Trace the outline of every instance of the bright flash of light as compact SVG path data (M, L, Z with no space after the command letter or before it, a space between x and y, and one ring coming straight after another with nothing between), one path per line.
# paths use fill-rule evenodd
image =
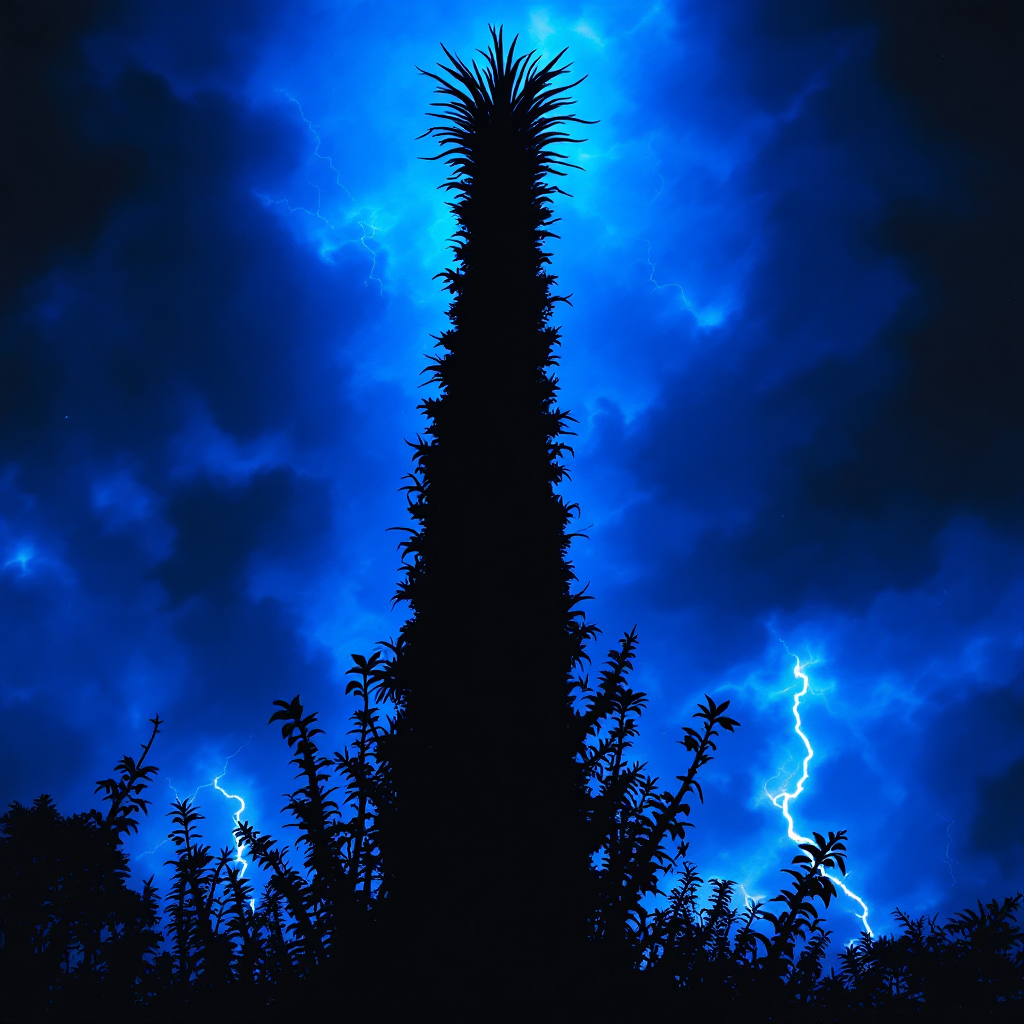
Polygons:
M244 799L239 795L230 793L219 784L224 772L215 778L212 783L215 789L228 799L237 801L239 805L233 816L236 828L239 826L242 814L245 810L246 805ZM246 848L244 843L239 838L237 833L233 831L236 853L235 864L241 864L240 877L243 877L248 867L248 863L244 858L243 853Z
M230 760L244 749L253 739L251 735L249 740L228 757L220 774L207 785L211 785L227 799L237 801L239 805L232 815L236 829L240 823L242 814L245 810L246 804L243 798L239 795L230 793L220 785L220 781L227 772ZM233 829L232 836L234 842L236 855L233 864L240 865L239 878L243 877L249 865L244 856L246 846ZM255 911L255 900L250 898L250 908Z
M805 753L802 763L802 770L794 790L785 789L773 796L765 783L765 791L775 806L780 809L787 823L787 834L790 840L799 844L813 843L812 839L799 834L796 830L790 807L791 802L797 799L803 792L810 775L809 767L815 753L804 730L800 712L800 700L809 693L810 679L804 670L810 663L802 663L798 657L794 656L795 662L793 673L795 678L802 681L802 685L795 694L792 707L795 724L793 729L804 745ZM828 878L847 896L860 906L860 913L855 913L861 920L865 930L870 936L874 935L868 923L869 908L864 900L847 886L841 877L830 874L821 867L821 874Z
M239 806L232 814L236 829L240 823L241 817L245 810L247 804L240 795L230 793L220 785L220 780L226 775L230 760L243 750L252 740L251 735L250 739L225 760L222 771L212 781L198 786L188 799L194 801L199 791L205 788L213 787L227 799L237 801ZM236 855L233 863L240 866L239 877L244 877L245 873L249 866L248 862L244 857L246 846L233 830L232 835L234 842ZM137 856L140 857L152 854L161 847L170 841L169 837L156 845L153 849L144 851ZM176 799L180 799L180 795L174 786L167 782L174 793ZM255 900L251 898L250 903L253 910L255 909Z
M744 906L748 909L755 903L763 900L763 895L753 895L748 892L743 884L740 882L740 888L744 902Z

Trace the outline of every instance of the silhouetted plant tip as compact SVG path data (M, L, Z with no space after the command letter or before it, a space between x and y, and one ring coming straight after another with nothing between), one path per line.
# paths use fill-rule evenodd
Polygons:
M138 758L126 754L97 788L107 808L64 817L46 794L0 817L0 957L6 1021L306 1020L397 1021L760 1021L1018 1020L1024 995L1024 934L1020 929L1021 894L966 909L944 924L896 911L894 935L863 934L826 967L831 938L822 915L838 894L829 872L847 873L847 831L815 832L783 870L785 885L767 903L737 899L735 881L703 878L687 856L693 813L705 800L701 774L739 722L707 693L682 731L680 772L666 785L633 753L649 696L630 684L639 642L636 626L623 634L591 681L590 645L600 632L581 610L587 596L568 559L576 507L561 496L571 416L557 407L555 302L544 244L554 221L550 198L564 191L546 180L576 167L559 148L576 142L565 126L590 123L570 113L569 65L505 47L502 28L490 28L491 47L468 65L448 50L432 79L440 96L428 132L452 171L455 265L439 274L453 301L428 372L439 393L420 404L426 420L404 487L413 526L404 528L397 601L408 603L410 615L397 636L369 655L352 654L343 691L353 710L341 750L334 750L300 695L276 701L268 724L279 726L295 779L283 806L291 847L242 820L233 836L264 882L246 878L235 845L214 852L201 833L205 818L193 797L172 802L170 882L162 901L151 879L133 890L123 844L151 807L145 793L159 771L149 760L163 721L156 715Z
M117 833L138 832L138 820L134 815L139 814L148 815L148 808L151 802L140 796L158 771L157 766L144 764L162 724L158 714L150 720L153 727L149 739L143 746L142 752L137 761L128 754L115 766L115 777L97 782L97 792L104 791L103 801L110 803L104 823L109 828L115 829Z

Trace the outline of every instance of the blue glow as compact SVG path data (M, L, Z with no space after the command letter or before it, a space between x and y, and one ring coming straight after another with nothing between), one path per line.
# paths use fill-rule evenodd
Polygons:
M360 205L342 179L341 171L335 164L332 157L321 152L323 141L318 126L307 117L299 100L284 89L276 90L295 107L308 132L315 141L313 158L326 164L333 177L332 184L344 194L355 213L349 211L344 214L345 220L356 223L360 231L359 238L353 241L366 251L370 262L370 268L364 284L372 282L377 285L379 294L383 295L384 286L382 280L376 276L378 252L369 243L375 240L378 227L375 223L376 211L360 210ZM275 198L257 189L252 193L267 207L282 206L290 213L300 213L320 221L332 236L338 234L342 227L324 213L324 197L322 187L307 178L305 183L315 191L317 201L314 209L301 205L296 205L286 198ZM330 264L336 252L344 246L353 244L352 238L339 241L319 231L317 235L317 249L319 257Z
M153 753L166 778L204 783L218 834L244 805L266 833L287 838L277 795L293 787L286 749L266 722L273 700L298 693L338 743L351 709L339 685L350 656L397 632L395 536L385 528L408 524L401 484L421 421L422 373L449 300L433 276L450 262L451 215L425 131L433 87L415 71L440 58L439 40L469 57L493 20L550 55L565 47L580 76L576 110L594 124L556 204L551 269L573 306L559 305L561 406L578 419L565 500L579 503L589 540L573 542L572 559L594 602L587 611L608 638L637 623L642 641L636 670L651 698L640 741L652 774L670 778L678 768L675 727L705 694L730 696L742 728L705 770L706 799L691 851L704 876L744 879L748 893L775 894L793 836L817 822L850 831L850 866L876 927L890 909L940 916L1024 887L1024 537L1020 525L1020 398L1007 341L1018 336L1005 211L1019 193L1019 173L1008 174L1003 96L918 37L942 21L908 25L903 5L705 3L694 0L549 0L533 8L510 0L422 0L400 6L340 0L213 5L146 2L115 6L85 36L68 27L47 90L24 91L25 124L48 125L61 167L30 137L4 145L23 172L24 275L0 310L0 346L17 401L4 401L0 459L1 801L52 794L63 812L80 811L157 707L168 724ZM809 748L783 722L795 769L767 813L762 787L779 757L781 648L764 631L769 621L804 655L822 649L841 685L831 690L822 664L795 708L816 756L800 771ZM225 775L217 755L196 774L196 751L224 751L252 733L251 747ZM944 89L920 91L894 72L910 54ZM168 822L153 812L128 848L156 849ZM853 931L852 898L842 893L828 913Z
M35 557L35 548L31 545L24 545L17 548L13 556L8 559L4 562L4 568L17 567L23 576L29 572L29 566Z
M721 326L726 319L727 311L715 306L707 306L699 309L687 295L682 285L674 282L661 283L655 279L656 265L651 259L650 250L650 242L647 242L647 258L645 262L650 269L648 280L654 286L656 291L667 290L676 290L684 306L693 317L697 326L701 328L713 328Z

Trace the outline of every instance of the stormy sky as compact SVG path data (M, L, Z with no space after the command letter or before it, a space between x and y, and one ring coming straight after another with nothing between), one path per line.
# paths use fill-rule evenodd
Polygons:
M166 800L199 791L209 843L227 846L236 803L208 785L216 775L257 827L278 833L290 771L279 733L266 725L274 699L302 694L340 750L348 725L343 676L350 659L398 630L396 527L408 522L399 490L418 428L425 357L446 321L439 282L453 225L426 130L432 83L415 72L441 58L440 43L469 56L494 22L547 55L564 48L581 76L576 113L592 120L558 204L552 266L573 306L560 305L562 402L578 419L569 495L583 508L572 556L602 635L592 650L596 665L623 630L639 626L636 684L651 694L639 755L667 781L681 769L680 731L704 693L730 700L741 727L705 772L706 806L694 810L691 855L705 876L733 877L751 895L773 895L793 850L772 796L798 783L804 746L793 730L794 661L811 662L801 712L815 758L793 813L798 831L849 829L850 882L883 930L891 908L940 914L1024 888L1024 373L1022 369L1022 8L1016 3L654 2L143 2L119 5L5 3L0 579L3 597L0 799L27 801L46 790L66 813L92 806L94 783L143 740L152 714L164 717L152 813L130 846L136 877L163 873ZM859 907L844 897L828 915L839 940L857 934Z

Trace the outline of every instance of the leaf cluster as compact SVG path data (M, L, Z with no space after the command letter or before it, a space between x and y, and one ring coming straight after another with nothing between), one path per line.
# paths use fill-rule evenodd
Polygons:
M647 915L644 898L662 895L662 882L686 851L693 794L703 803L703 791L696 774L712 759L721 732L733 732L740 723L726 715L730 701L719 704L707 695L694 716L700 727L684 726L680 744L690 756L689 763L672 788L662 788L657 778L647 774L645 763L630 760L629 753L639 732L639 719L647 703L647 695L628 686L638 640L635 628L624 635L617 649L612 649L593 689L585 675L574 681L579 706L575 722L581 749L578 761L587 799L586 811L590 853L594 870L591 926L593 939L622 947L622 955L635 966L641 954Z

